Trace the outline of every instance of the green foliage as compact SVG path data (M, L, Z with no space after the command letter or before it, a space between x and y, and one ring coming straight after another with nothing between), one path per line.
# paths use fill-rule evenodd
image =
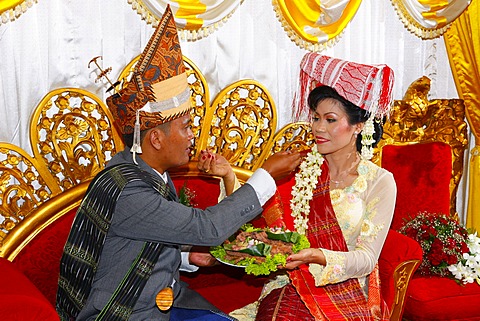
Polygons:
M179 198L179 202L184 205L191 207L195 207L197 205L194 201L195 197L196 197L196 193L188 187L187 186L187 182L186 180L180 189L178 194Z
M273 272L277 271L279 266L286 266L286 259L288 255L279 253L273 256L269 254L270 250L266 251L262 245L270 247L269 245L262 243L254 246L256 249L252 254L250 250L246 253L253 255L264 257L264 262L259 262L253 257L244 258L238 262L226 261L226 252L229 248L229 244L216 246L210 249L210 253L219 260L227 263L245 267L247 274L252 274L256 276L261 275L268 275ZM275 233L269 230L266 230L268 238L293 243L293 252L296 253L303 249L310 247L310 244L306 236L295 232L286 231L279 233ZM242 231L251 232L262 231L263 229L254 227L250 224L246 224L240 228ZM232 236L230 240L235 239ZM239 252L245 252L243 249Z

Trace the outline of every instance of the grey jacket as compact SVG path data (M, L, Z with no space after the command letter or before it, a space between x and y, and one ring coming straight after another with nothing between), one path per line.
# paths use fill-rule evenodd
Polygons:
M165 244L158 261L135 306L131 320L169 320L169 313L160 312L155 303L155 296L161 289L173 284L175 296L174 306L190 308L211 309L216 310L216 308L195 292L187 288L185 283L179 281L179 270L181 262L180 245L214 246L220 244L241 226L261 213L262 209L254 190L250 185L246 184L217 205L202 210L188 207L176 202L168 201L159 194L146 182L137 181L127 184L118 200L100 259L99 266L92 285L92 289L85 306L76 320L93 320L105 305L140 251L144 241L160 242ZM123 152L116 154L108 164L110 166L122 163L133 163L132 155L127 147ZM158 174L137 156L138 165L144 170L156 175ZM168 175L168 184L174 190L173 183Z

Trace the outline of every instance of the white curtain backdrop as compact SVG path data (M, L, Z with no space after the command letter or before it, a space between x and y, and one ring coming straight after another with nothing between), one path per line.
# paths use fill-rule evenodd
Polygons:
M96 74L93 68L87 69L89 61L96 56L104 56L100 61L104 68L113 67L109 77L114 80L126 64L141 52L153 31L152 26L143 21L126 0L40 0L17 19L0 25L0 141L13 143L31 152L29 144L29 120L33 110L46 93L60 87L75 87L89 90L105 100L105 85L95 82ZM209 85L211 100L224 87L237 80L249 78L259 81L268 89L275 101L279 116L278 129L290 121L291 102L296 87L300 60L306 52L295 45L285 33L276 17L270 0L244 0L232 17L214 33L203 39L192 42L181 41L183 54L188 57L198 66L205 76ZM390 0L363 0L358 12L336 45L323 53L361 63L387 63L395 72L394 98L400 99L410 83L425 74L432 79L431 98L458 98L445 50L443 39L423 40L410 33L400 21ZM460 200L458 207L459 213L463 212L463 204Z

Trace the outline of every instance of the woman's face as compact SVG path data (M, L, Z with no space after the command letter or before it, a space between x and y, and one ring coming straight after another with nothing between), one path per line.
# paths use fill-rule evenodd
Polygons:
M319 103L313 115L312 124L312 131L315 137L317 147L319 152L324 155L336 153L350 153L356 151L356 136L360 131L361 124L350 125L348 121L348 117L341 104L337 101L328 97Z

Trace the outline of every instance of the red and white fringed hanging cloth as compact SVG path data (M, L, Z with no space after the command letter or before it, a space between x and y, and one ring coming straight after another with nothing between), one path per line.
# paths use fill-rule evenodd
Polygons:
M376 117L381 118L388 115L393 98L393 92L394 74L392 69L386 65L367 65L343 60L315 53L307 53L302 60L300 68L300 73L299 86L295 98L293 109L293 115L294 121L303 120L308 118L309 110L307 102L308 95L313 88L320 85L327 85L336 89L338 93L351 102L363 109L368 111Z

